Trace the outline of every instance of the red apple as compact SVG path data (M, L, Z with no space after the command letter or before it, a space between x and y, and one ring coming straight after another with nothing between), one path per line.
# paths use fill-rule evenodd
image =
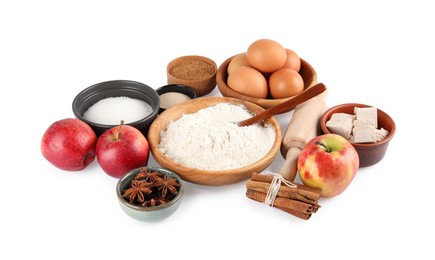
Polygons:
M98 138L96 147L97 159L100 165L105 172L112 177L119 178L129 171L139 167L146 166L149 158L149 143L141 132L134 127L128 125L124 125L122 120L120 125L107 130Z
M359 167L359 158L357 152L350 142L340 135L332 134L325 134L316 137L306 144L298 158L298 173L300 178L305 185L322 190L320 194L323 197L332 197L340 194L347 188L353 179Z
M43 156L53 165L61 169L71 171L78 171L87 167L95 158L95 147L97 140L96 134L91 128L91 127L81 120L72 118L67 118L55 122L51 125L48 128L43 135L40 148Z

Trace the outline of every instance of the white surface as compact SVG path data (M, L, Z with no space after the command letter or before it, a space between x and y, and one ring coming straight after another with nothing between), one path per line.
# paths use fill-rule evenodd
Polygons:
M435 22L431 1L365 1L357 4L346 1L174 1L168 2L146 1L72 1L65 5L57 1L2 1L0 5L0 59L2 135L2 211L0 218L1 259L70 259L111 258L176 259L181 256L186 259L386 259L433 259L433 185L434 181L432 132L433 98L427 91L432 90L435 59L433 29ZM124 79L139 81L156 88L166 83L165 69L168 62L179 56L193 54L211 57L218 65L234 54L245 51L249 44L260 38L270 38L295 51L317 69L319 83L323 82L329 89L328 106L354 101L375 106L390 114L395 120L398 130L383 161L372 167L361 169L347 190L338 197L320 200L321 208L310 220L304 221L246 198L244 182L217 188L186 183L185 198L177 212L164 222L149 224L133 220L122 211L115 195L116 180L103 172L96 161L82 172L65 172L53 167L42 156L39 149L40 140L46 128L54 121L73 116L71 104L76 94L84 88L105 80ZM284 133L291 113L276 116ZM284 161L279 155L269 169L276 172ZM210 95L220 95L218 88Z

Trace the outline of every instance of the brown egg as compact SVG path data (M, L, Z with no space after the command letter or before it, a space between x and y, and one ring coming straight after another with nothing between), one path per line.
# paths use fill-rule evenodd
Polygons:
M251 66L262 72L268 73L269 72L273 72L283 67L285 63L287 58L287 54L285 49L282 45L275 41L268 39L261 39L252 43L248 48L246 55L248 61Z
M250 66L248 62L246 57L246 53L240 53L233 57L230 62L227 69L228 74L229 74L236 68L240 66Z
M228 76L227 83L229 87L238 92L251 97L262 98L266 98L268 94L268 87L267 82L263 75L257 70L251 67L245 66L238 67Z
M296 52L292 51L294 50L286 49L287 57L286 61L283 67L283 68L287 68L297 71L295 72L299 72L301 66L301 62L299 57Z
M283 98L287 98L295 95L303 91L304 87L304 83L302 78L299 73L291 69L284 68L276 71L270 76L268 81L270 93L272 97L276 99Z

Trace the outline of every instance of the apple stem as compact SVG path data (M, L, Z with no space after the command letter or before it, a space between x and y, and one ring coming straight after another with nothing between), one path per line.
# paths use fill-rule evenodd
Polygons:
M119 126L119 129L116 135L116 140L119 140L120 138L121 131L124 124L124 122L122 119Z
M322 146L325 151L329 153L331 152L331 149L330 149L323 143L319 141L316 141L315 144L318 145Z

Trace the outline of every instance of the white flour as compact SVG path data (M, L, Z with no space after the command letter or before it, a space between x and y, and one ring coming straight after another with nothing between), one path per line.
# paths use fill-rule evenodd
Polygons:
M240 121L253 116L242 106L226 103L221 103L216 105L200 110L195 113L183 115L179 120L169 122L166 131L161 131L159 147L160 151L177 163L194 168L208 170L223 170L237 168L248 165L257 161L267 154L272 147L275 139L275 132L273 127L265 127L259 124L243 127L238 127L234 122Z

